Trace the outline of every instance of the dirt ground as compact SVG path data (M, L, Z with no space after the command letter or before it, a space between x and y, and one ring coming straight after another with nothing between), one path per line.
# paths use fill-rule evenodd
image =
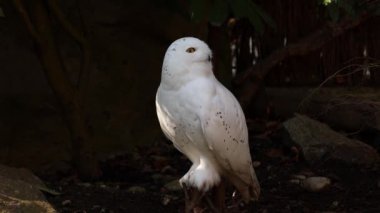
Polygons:
M181 190L170 190L165 184L179 179L190 168L190 163L178 152L171 146L170 142L164 140L151 147L140 148L133 156L125 154L113 156L102 162L103 176L101 180L90 182L81 182L73 174L67 174L56 176L48 176L42 177L51 188L61 193L60 195L47 195L48 200L52 203L59 212L126 212L130 213L155 212L183 212L184 206L184 197ZM302 157L295 158L286 145L277 145L264 140L256 139L251 151L255 156L256 165L255 169L261 184L262 192L259 201L248 207L241 207L232 206L231 196L227 197L228 212L314 212L380 212L380 173L375 170L366 170L358 168L337 167L323 168L312 168L305 163ZM332 185L320 192L310 192L295 184L290 181L294 175L317 176L323 176L332 179Z

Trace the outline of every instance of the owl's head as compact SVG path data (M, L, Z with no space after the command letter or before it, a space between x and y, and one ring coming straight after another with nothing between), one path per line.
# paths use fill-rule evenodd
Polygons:
M199 76L208 75L212 74L212 53L210 49L206 43L197 38L191 37L185 37L177 40L172 43L167 50L165 56L162 69L162 78L169 78L166 80L182 78L188 77L187 78Z

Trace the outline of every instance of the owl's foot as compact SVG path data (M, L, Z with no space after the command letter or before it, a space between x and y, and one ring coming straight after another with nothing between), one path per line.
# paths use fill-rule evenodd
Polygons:
M203 192L202 192L195 188L189 187L184 183L182 182L181 184L184 191L185 197L185 213L191 213L191 212L195 213L202 212L201 208L199 206L203 196Z
M228 211L226 211L225 198L225 181L223 180L215 187L214 192L214 201L217 211L217 212L224 213Z

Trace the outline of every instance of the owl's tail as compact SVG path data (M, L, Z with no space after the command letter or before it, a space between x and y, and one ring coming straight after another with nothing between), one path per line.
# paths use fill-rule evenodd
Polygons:
M249 178L250 179L245 181L233 174L230 174L228 178L236 188L241 195L243 199L247 204L251 201L256 201L259 199L260 193L260 185L257 178L253 168L250 169L252 169L251 173L251 177Z

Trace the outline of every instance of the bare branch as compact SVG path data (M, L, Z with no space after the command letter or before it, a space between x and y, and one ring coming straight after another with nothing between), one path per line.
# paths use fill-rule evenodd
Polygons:
M41 42L41 39L34 26L31 21L27 11L26 10L23 3L22 4L22 0L13 0L13 2L15 6L16 9L20 15L20 16L26 25L27 29L36 42L39 43Z
M66 19L64 15L59 8L57 0L48 0L48 5L51 10L58 21L62 26L69 34L71 36L78 42L82 51L82 58L81 67L77 83L77 88L79 89L80 93L83 92L83 87L84 89L85 85L83 81L86 77L89 71L91 54L89 43L82 33L78 30Z

